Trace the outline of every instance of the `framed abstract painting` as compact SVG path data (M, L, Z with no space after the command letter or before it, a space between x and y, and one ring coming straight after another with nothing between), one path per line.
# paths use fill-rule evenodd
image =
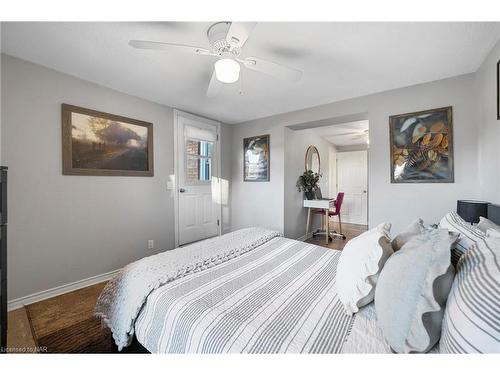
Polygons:
M453 146L453 130L452 107L446 107L423 111L391 116L389 120L390 134L391 183L454 183Z
M270 181L270 135L262 135L260 136L256 136L243 139L243 159L244 163L243 167L244 177L244 181L257 182Z
M142 121L70 105L62 104L62 113L63 175L120 176L153 176L153 124Z

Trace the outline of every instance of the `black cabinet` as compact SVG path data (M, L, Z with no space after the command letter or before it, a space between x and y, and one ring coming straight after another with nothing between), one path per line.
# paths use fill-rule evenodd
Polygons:
M1 251L0 256L0 353L4 353L7 346L7 167L0 167L0 247Z

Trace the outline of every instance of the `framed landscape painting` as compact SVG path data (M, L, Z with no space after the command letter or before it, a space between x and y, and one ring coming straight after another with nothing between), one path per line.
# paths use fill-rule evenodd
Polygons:
M262 135L243 139L243 143L244 177L244 181L257 181L255 182L270 181L270 135Z
M389 119L390 131L391 183L449 183L454 182L453 149L453 138L452 107L435 109L393 116Z
M62 115L63 174L68 175L130 176L153 176L153 131L151 123L74 106L62 104Z

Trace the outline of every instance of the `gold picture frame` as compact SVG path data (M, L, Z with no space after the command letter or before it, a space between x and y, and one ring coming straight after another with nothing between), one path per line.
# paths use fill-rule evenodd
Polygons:
M62 104L62 156L63 166L62 170L64 175L109 176L145 176L150 177L154 175L153 150L153 124L148 122L138 120L98 111L67 104Z

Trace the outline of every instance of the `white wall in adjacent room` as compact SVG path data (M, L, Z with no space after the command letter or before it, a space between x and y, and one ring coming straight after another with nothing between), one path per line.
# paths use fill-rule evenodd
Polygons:
M336 147L330 144L328 153L329 163L329 186L328 197L335 198L337 193L337 155L338 151Z
M330 187L330 167L329 162L330 144L321 137L312 129L300 130L292 130L285 127L285 149L284 166L285 170L284 183L284 236L295 239L305 235L305 230L307 215L306 211L303 207L304 192L298 192L296 185L298 177L305 172L305 155L307 150L310 145L314 145L318 150L320 157L320 172L322 176L319 181L319 185L324 196L328 196ZM319 225L319 218L315 218L313 222L313 228Z

